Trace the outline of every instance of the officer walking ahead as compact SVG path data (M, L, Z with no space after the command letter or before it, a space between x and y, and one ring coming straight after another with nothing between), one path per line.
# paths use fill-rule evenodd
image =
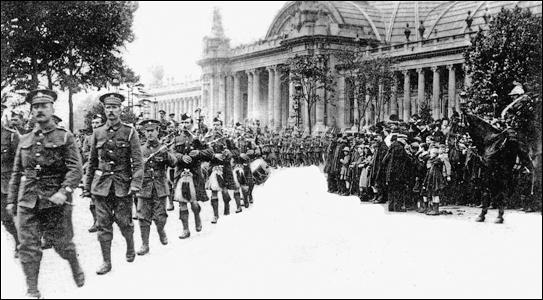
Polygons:
M146 138L146 142L142 147L142 152L144 159L144 172L143 185L141 191L137 194L138 200L138 205L137 210L142 240L142 248L136 253L143 256L149 252L149 240L151 221L155 222L160 240L164 246L168 243L167 237L164 228L168 216L166 212L166 198L169 194L169 187L166 178L166 167L175 167L176 159L173 151L169 150L167 146L160 143L158 139L160 121L151 119L141 121L140 124L145 133Z
M132 200L134 195L141 190L143 179L143 171L142 154L138 134L132 126L121 122L120 118L121 110L121 104L124 100L124 96L117 93L106 93L99 98L104 106L107 122L102 126L95 129L93 133L90 155L83 196L87 197L92 194L97 216L98 238L102 250L103 264L97 271L98 275L107 274L111 269L111 245L113 237L113 222L117 223L126 241L127 248L126 253L127 262L133 262L135 258L134 241L133 236L134 230L132 220Z
M20 257L27 284L27 296L40 298L40 293L37 287L42 251L40 247L40 236L45 233L51 241L56 252L69 262L77 287L83 286L85 281L84 274L79 264L75 246L73 242L72 207L72 192L78 185L82 176L81 158L73 134L65 129L57 126L52 118L54 111L53 104L58 95L52 90L34 90L27 95L26 101L30 103L33 117L38 125L30 132L22 136L16 152L13 171L10 182L8 198L8 210L13 212L14 204L17 203L17 220L19 225Z

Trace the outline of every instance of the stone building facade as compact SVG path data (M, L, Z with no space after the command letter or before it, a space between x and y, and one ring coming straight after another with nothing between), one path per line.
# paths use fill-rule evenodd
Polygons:
M327 127L349 128L357 124L359 110L352 94L353 84L340 68L334 54L339 49L359 48L366 53L366 57L386 56L394 59L394 81L391 100L385 105L371 104L361 119L367 124L386 119L393 113L406 120L419 111L423 102L430 104L434 118L447 117L459 109L459 91L470 84L470 78L465 75L463 52L470 43L470 38L479 30L486 30L489 19L503 7L512 8L517 5L541 14L541 2L537 1L292 1L285 4L272 22L264 39L257 42L232 48L224 32L219 11L214 11L212 33L204 38L202 59L198 63L203 68L199 103L208 116L215 116L219 112L227 124L255 119L273 129L281 129L293 124L293 96L296 88L280 66L286 63L287 59L299 55L313 54L326 56L330 68L333 72L336 84L334 93L327 95L328 102L317 103L311 112L314 129L321 130ZM308 119L306 113L301 117L307 127Z
M168 115L171 113L175 113L175 120L179 121L181 114L186 113L193 115L196 109L202 107L201 92L201 80L197 79L178 83L170 83L158 86L151 87L148 91L148 94L145 99L139 101L144 113L144 116L157 119L159 116L158 112L163 109Z

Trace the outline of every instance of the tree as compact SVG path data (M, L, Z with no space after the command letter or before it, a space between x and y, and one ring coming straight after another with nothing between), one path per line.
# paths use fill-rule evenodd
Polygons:
M468 75L472 77L472 85L467 88L467 95L474 103L480 114L499 114L510 101L508 94L514 87L514 81L521 83L530 91L541 94L542 46L542 20L541 15L535 15L527 9L522 9L517 6L512 11L504 8L490 20L488 30L478 32L464 53ZM495 103L491 97L496 92L497 98Z
M68 92L68 99L70 114L69 127L73 130L73 95L84 89L105 87L113 79L122 80L123 74L131 76L132 72L125 66L121 54L121 50L127 42L133 41L134 35L132 31L133 15L138 6L136 2L128 1L91 1L75 2L57 1L45 2L5 1L2 6L2 39L6 39L6 45L2 50L8 52L9 63L6 72L2 74L2 88L6 84L13 84L20 88L34 89L38 86L40 78L44 78L49 88L57 87Z
M390 100L392 94L391 91L394 79L393 68L394 60L386 56L374 57L369 57L362 51L358 48L353 49L345 49L338 51L335 55L338 59L338 66L346 75L353 84L353 91L355 103L357 110L358 119L355 121L359 128L362 120L365 116L366 111L374 104L376 113L376 120L380 119L382 109Z
M334 83L332 74L329 67L327 57L323 55L297 55L287 60L283 74L288 74L289 78L294 84L296 88L296 92L293 98L294 102L293 109L299 111L298 116L301 112L302 102L305 106L308 120L307 119L309 133L312 134L312 126L311 111L317 102L324 102L325 105L328 101L328 97L321 96L321 90L323 95L329 95L334 89Z

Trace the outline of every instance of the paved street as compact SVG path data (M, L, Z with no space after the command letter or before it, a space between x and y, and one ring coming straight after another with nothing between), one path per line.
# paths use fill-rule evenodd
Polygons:
M78 290L73 283L68 266L52 249L45 252L40 279L41 293L48 298L124 297L129 298L159 297L163 298L250 297L423 297L541 297L542 262L541 215L507 211L505 225L472 222L478 210L473 208L460 208L465 213L446 207L453 215L433 217L413 213L389 215L380 205L362 204L354 197L342 197L325 193L325 177L314 167L275 171L268 182L255 190L255 206L239 214L220 218L217 225L210 224L212 213L208 203L204 207L204 230L187 240L177 239L181 229L177 210L170 216L167 228L170 244L166 246L160 245L153 226L150 255L136 258L135 264L124 261L124 242L119 232L115 232L113 251L113 272L100 278L94 272L101 262L99 246L95 236L86 232L91 221L86 200L78 199L74 210L75 239L87 277L87 285ZM2 229L1 298L22 297L25 291L24 280L20 266L11 257L11 241ZM139 228L136 232L136 248L140 245ZM495 216L495 211L490 210L489 221Z

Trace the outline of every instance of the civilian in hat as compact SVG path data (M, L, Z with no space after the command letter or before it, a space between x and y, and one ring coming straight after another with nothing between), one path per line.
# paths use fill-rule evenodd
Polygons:
M0 198L1 200L1 220L7 232L13 237L15 246L14 255L15 259L19 257L18 252L19 240L17 234L17 230L12 215L6 210L9 186L9 182L16 154L17 147L19 143L19 135L17 131L5 126L2 122L1 127L1 190ZM2 100L0 115L1 117L7 107L5 104L5 100Z
M35 90L27 94L25 101L31 105L31 112L38 125L31 132L22 136L16 153L10 181L6 210L14 213L14 206L17 205L17 222L19 230L18 235L20 241L19 254L27 284L27 296L39 298L38 281L42 252L40 245L41 234L49 238L58 254L69 262L74 280L78 287L83 286L85 281L85 276L79 264L76 248L73 242L72 207L71 203L73 190L78 186L82 176L82 170L80 153L72 133L65 129L56 125L53 119L54 110L53 105L57 98L57 94L50 90ZM22 193L26 197L19 198Z
M98 228L98 238L102 252L103 263L96 272L99 276L109 272L112 268L111 257L111 248L113 236L113 222L117 223L126 243L126 259L129 263L134 261L136 255L134 247L132 215L133 197L141 190L143 179L143 161L138 133L132 125L122 123L120 119L122 103L125 99L123 95L116 93L106 93L98 98L104 107L107 120L104 125L95 129L91 138L92 142L83 195L87 197L92 196L96 208Z
M384 203L386 200L384 185L384 179L383 172L381 172L382 162L388 150L388 148L384 141L384 138L381 132L375 136L374 141L375 141L374 146L373 155L370 172L370 184L373 190L375 196L372 201L375 203Z
M388 201L388 211L406 212L405 197L409 176L407 172L409 164L409 158L405 148L407 136L402 134L396 134L394 140L388 149L387 153L382 161L381 171L383 172L384 182L383 188L386 190Z
M167 145L162 145L158 140L160 121L151 119L140 121L141 128L145 132L146 142L142 147L142 154L144 162L144 173L142 186L141 190L137 193L138 201L138 206L137 211L142 241L142 245L137 255L146 255L149 251L149 239L151 222L155 222L160 241L164 245L168 244L167 236L164 229L166 222L168 216L166 212L166 199L169 194L169 189L166 178L167 167L175 167L176 159L174 152L168 149Z
M431 209L425 214L430 215L439 215L440 196L442 196L447 184L447 182L451 180L450 173L450 165L443 155L440 155L439 145L435 145L430 148L430 155L427 163L428 171L423 183L423 190L429 201L431 198Z
M347 175L351 157L350 156L350 148L347 146L345 146L342 151L343 151L343 154L339 161L341 165L340 174L340 184L339 193L342 195L346 195L348 194L349 184Z

